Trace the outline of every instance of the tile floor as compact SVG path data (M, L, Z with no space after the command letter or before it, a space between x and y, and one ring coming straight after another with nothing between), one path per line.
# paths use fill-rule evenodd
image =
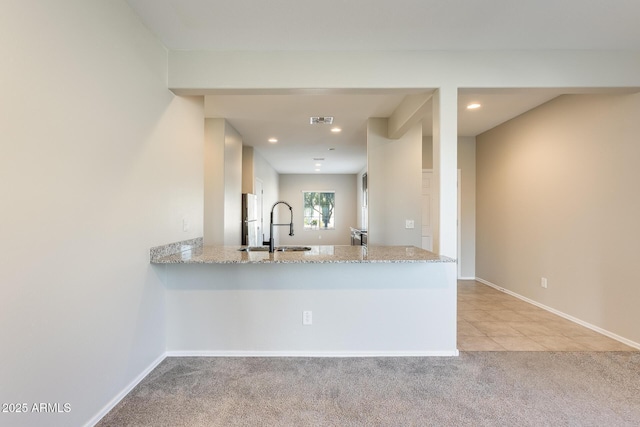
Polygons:
M638 351L631 347L504 293L472 280L458 281L458 349L462 351Z

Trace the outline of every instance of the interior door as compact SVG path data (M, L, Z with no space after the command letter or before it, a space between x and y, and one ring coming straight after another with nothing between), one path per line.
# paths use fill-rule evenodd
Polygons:
M433 234L435 225L433 221L435 217L433 210L435 208L433 199L434 195L433 180L433 170L423 170L422 175L422 233L421 231L422 239L422 248L433 252Z

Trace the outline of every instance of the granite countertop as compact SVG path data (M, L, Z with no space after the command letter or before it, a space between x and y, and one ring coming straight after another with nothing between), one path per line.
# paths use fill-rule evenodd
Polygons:
M311 250L298 252L290 251L272 253L256 251L245 252L238 250L243 246L202 246L199 239L195 239L187 244L180 242L151 249L151 263L158 264L233 264L296 263L396 263L455 262L455 260L412 246L309 246Z

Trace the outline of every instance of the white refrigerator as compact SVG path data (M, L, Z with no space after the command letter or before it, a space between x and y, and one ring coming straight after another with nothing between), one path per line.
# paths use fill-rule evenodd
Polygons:
M248 193L242 193L242 240L241 244L245 246L257 246L261 245L260 227L258 215L257 195Z

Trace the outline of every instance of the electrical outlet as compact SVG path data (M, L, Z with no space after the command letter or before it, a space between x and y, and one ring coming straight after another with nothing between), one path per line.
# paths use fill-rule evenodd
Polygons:
M303 311L303 325L312 325L312 311Z
M547 278L543 277L541 279L541 287L546 289L548 286Z
M182 222L183 232L188 232L189 230L189 222L187 218L185 217L183 217Z

